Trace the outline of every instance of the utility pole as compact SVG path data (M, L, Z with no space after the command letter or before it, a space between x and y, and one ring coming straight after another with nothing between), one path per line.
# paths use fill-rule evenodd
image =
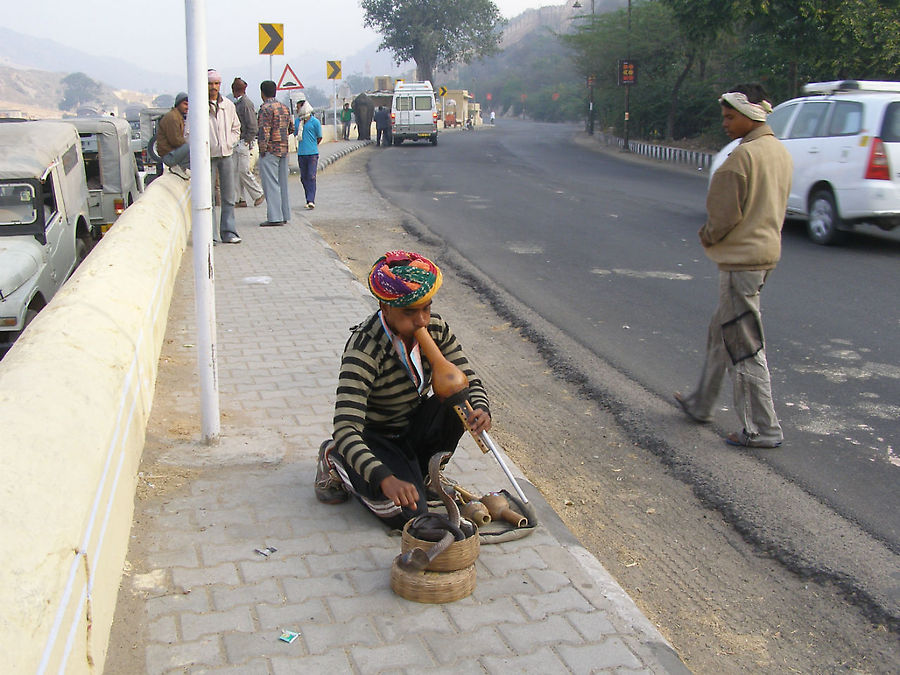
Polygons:
M594 106L594 96L595 74L588 74L589 100L588 133L593 136L595 127L594 121L595 117ZM595 13L595 0L591 0L591 26L593 29L593 25ZM572 6L575 10L581 8L582 6L579 0L575 0Z
M185 0L186 41L189 102L188 123L192 132L189 139L192 173L190 178L192 213L192 256L195 285L195 305L197 329L197 352L201 399L201 425L202 443L211 445L217 442L220 432L220 417L216 346L215 289L212 233L215 213L213 209L207 101L207 57L206 0Z
M624 126L624 143L623 152L630 152L629 142L630 94L630 85L625 85L625 103ZM631 41L631 0L628 0L627 13L627 25L626 46L627 58L630 62L631 57L630 53Z

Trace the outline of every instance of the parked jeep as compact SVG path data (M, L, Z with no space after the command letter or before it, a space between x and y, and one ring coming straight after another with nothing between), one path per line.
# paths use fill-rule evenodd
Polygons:
M89 208L92 236L96 241L104 235L122 212L138 198L143 190L131 145L131 126L125 119L111 116L66 118L63 122L75 126L79 133L89 195Z
M91 242L87 185L79 135L74 126L60 122L30 121L0 125L0 357L4 354L33 318L52 298L88 252Z

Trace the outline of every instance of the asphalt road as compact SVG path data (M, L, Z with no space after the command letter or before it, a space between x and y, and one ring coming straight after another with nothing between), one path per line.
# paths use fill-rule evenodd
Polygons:
M702 252L695 233L703 220L706 176L630 160L613 153L598 153L573 142L577 127L501 120L495 128L441 134L438 145L408 144L382 150L369 166L375 185L390 201L416 216L495 284L642 387L667 399L674 390L689 391L700 374L708 320L715 306L717 270ZM783 448L755 455L764 463L891 548L900 553L900 447L900 310L898 306L900 237L867 228L840 247L824 248L807 241L802 223L785 225L782 261L764 289L762 302L776 406L787 436ZM724 433L736 427L728 383L724 385L714 425Z

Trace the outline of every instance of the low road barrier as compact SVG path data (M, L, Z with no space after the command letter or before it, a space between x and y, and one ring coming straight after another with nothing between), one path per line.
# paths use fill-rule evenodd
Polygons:
M661 161L688 166L706 171L710 168L715 153L693 150L640 141L629 140L628 147L630 153ZM605 133L599 133L598 137L601 142L608 146L624 148L624 139Z
M0 496L0 560L0 670L6 673L93 673L102 672L131 527L137 474L154 393L158 364L173 286L190 231L191 211L188 182L168 174L156 180L124 214L0 362L0 466L4 467Z

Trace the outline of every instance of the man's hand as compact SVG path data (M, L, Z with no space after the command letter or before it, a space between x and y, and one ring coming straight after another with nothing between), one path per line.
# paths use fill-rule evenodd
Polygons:
M488 412L480 408L471 411L467 418L467 422L471 430L476 434L481 432L490 430L492 423L491 418Z
M383 494L397 506L415 508L419 498L418 492L414 484L402 480L392 475L382 480L380 487Z

